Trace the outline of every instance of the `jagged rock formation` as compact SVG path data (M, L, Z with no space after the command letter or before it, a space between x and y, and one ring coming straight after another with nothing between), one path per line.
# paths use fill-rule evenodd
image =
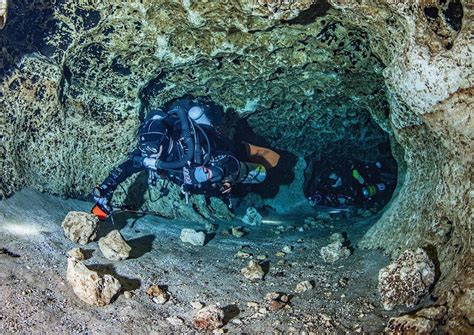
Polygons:
M88 304L102 307L109 304L113 298L121 289L121 284L116 278L110 275L106 274L100 277L96 272L89 269L81 262L72 258L68 258L68 264L66 278L69 284L71 285L74 292L78 297L80 299Z
M209 98L226 108L226 124L237 129L237 138L243 133L259 133L274 147L300 157L313 152L323 154L338 145L349 152L377 153L377 145L388 138L373 122L387 132L400 168L400 184L395 198L361 243L364 248L381 248L395 257L407 248L428 247L439 266L440 277L434 289L438 304L448 306L446 329L459 332L467 328L472 317L462 304L471 297L474 275L470 243L473 193L471 189L473 128L470 112L473 108L472 41L474 4L463 0L393 1L364 2L349 0L299 0L291 3L264 1L197 2L172 0L164 2L69 1L36 3L24 0L12 2L9 22L0 36L2 82L0 98L0 195L7 196L25 185L51 193L82 197L116 165L134 145L136 129L148 106L160 105L185 94ZM126 185L129 195L117 192L116 201L125 200L157 210L170 217L185 214L177 189L172 189L169 199L151 202L157 194L144 192L144 176L138 175Z
M65 236L74 242L84 245L95 239L98 226L98 218L92 214L83 212L71 211L67 215L63 221L62 224Z

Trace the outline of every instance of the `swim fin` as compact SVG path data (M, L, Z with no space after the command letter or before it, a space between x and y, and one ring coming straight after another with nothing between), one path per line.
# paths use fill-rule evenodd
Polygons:
M246 155L247 157L246 161L263 165L267 169L273 168L279 163L280 155L272 150L267 148L261 147L248 143L244 143L246 151Z

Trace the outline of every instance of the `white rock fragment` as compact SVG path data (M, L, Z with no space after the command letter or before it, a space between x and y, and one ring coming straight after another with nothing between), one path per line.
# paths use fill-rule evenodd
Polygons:
M185 243L189 243L195 246L202 246L205 244L206 234L203 232L198 232L192 229L184 228L186 229L182 229L180 236L181 241Z
M257 261L253 260L251 260L248 265L248 266L242 269L241 270L242 275L249 280L254 281L263 279L263 278L265 274L262 268Z
M232 237L233 236L237 238L240 238L244 236L246 232L242 231L242 227L232 227L231 230Z
M67 252L69 257L73 258L76 260L81 261L85 259L85 256L80 248L74 248Z
M293 247L288 245L287 245L282 248L282 252L286 254L292 253L293 249Z
M157 285L151 285L147 290L147 295L157 304L162 304L166 303L169 299L170 297L167 291L163 288Z
M423 249L419 248L415 250L407 250L400 255L396 261L379 271L379 280L378 289L383 301L383 305L386 310L391 310L397 305L404 305L408 307L414 307L429 291L430 286L433 284L435 277L435 266Z
M347 258L351 254L350 250L339 241L336 241L326 246L321 248L320 253L321 256L326 263L333 263L340 259Z
M311 282L306 280L307 281L303 281L299 283L298 283L295 289L295 293L302 293L309 290L313 289L313 284L312 286Z
M131 248L124 240L118 230L113 230L108 234L104 237L100 238L98 244L101 251L105 258L110 260L115 261L123 260L128 258L130 254Z
M203 308L204 306L204 304L198 301L193 301L190 303L193 308L194 309L198 309L198 310Z
M262 216L256 209L252 207L248 207L246 211L246 213L242 220L246 225L250 225L254 226L259 225L262 223Z
M83 212L71 211L66 216L62 223L63 230L66 237L72 241L80 244L84 245L95 239L98 225L98 219L95 215L88 213Z
M72 258L68 258L68 264L66 277L67 281L72 287L74 292L78 297L80 299L88 304L101 307L110 304L111 300L121 289L121 285L119 281L112 276L107 274L102 277L95 272L90 270L81 262Z
M344 234L339 233L335 233L331 235L329 239L330 239L331 242L341 241L339 242L344 243L345 239L343 235Z
M208 330L212 331L217 329L223 326L224 314L223 309L216 305L212 305L204 308L195 313L193 317L193 325L196 329L203 330Z
M165 319L172 325L176 327L180 326L184 324L184 322L181 318L174 316L172 316Z

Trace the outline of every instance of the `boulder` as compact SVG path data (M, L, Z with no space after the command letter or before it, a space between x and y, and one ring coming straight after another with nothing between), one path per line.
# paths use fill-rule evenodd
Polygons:
M110 275L106 274L104 276L100 276L95 272L87 268L82 262L72 258L68 258L68 264L66 277L67 281L72 287L75 294L83 301L88 304L101 307L109 304L113 298L121 290L121 284L116 278Z
M251 260L248 265L248 266L242 269L241 268L241 272L244 276L246 278L249 280L254 281L263 279L263 278L265 274L262 268L257 261L253 260Z
M439 322L445 317L447 310L446 306L440 306L438 307L429 307L421 310L413 314L390 318L385 331L389 334L431 334L436 328Z
M195 246L203 246L205 243L206 236L204 232L198 232L192 229L184 228L186 229L182 229L180 236L181 241L185 243L189 243Z
M66 216L62 223L63 228L65 236L74 242L84 245L95 239L98 225L98 219L95 215L88 213L83 212L71 211Z
M108 234L104 237L100 238L98 244L101 251L105 258L114 261L123 260L128 258L130 254L131 248L124 240L118 230L113 230Z
M397 305L404 305L408 307L414 307L428 292L435 279L435 268L433 263L423 249L419 248L415 250L407 250L402 253L395 262L380 270L379 277L378 289L383 301L383 305L386 310L391 310Z
M262 216L256 209L252 207L248 207L245 215L242 219L242 220L245 224L254 226L259 225L262 223Z
M347 258L351 253L349 249L345 246L343 244L341 241L336 241L326 246L321 248L320 253L321 256L326 263L333 263L340 259Z
M223 309L216 305L212 305L203 308L196 312L193 318L193 325L196 329L201 330L207 330L211 331L219 328L223 326L224 314Z

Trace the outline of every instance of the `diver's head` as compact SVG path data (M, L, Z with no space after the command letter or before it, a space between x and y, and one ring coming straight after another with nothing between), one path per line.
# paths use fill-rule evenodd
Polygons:
M144 123L140 128L138 134L138 147L142 154L148 157L162 158L164 152L166 152L170 142L169 131L164 123L161 119L155 118L157 119L150 119L144 122Z

